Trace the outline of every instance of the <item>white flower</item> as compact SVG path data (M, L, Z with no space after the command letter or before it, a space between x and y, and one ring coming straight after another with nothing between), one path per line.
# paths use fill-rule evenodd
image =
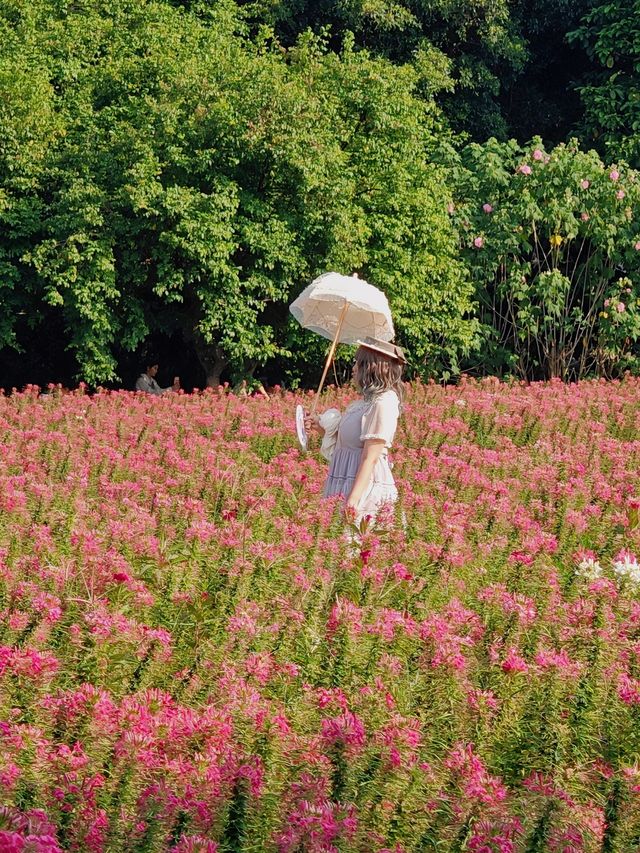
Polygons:
M635 558L631 555L622 555L613 562L613 571L622 579L626 579L635 585L640 585L640 566Z
M593 581L602 577L602 568L598 561L592 558L585 558L577 565L577 572L588 581Z

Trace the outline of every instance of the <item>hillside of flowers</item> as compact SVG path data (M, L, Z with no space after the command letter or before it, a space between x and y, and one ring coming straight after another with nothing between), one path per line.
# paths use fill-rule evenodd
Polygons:
M459 386L409 385L393 458L401 499L397 515L358 535L345 529L339 506L320 497L327 464L317 452L301 453L293 428L294 394L251 400L213 392L157 398L129 393L39 395L36 389L0 398L0 851L264 851L270 853L424 853L428 851L629 853L640 848L640 547L640 380L522 385L464 381ZM330 389L325 404L344 405L353 392Z

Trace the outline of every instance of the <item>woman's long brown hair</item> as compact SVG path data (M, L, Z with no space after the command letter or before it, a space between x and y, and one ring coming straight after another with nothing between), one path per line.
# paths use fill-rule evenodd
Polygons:
M394 390L398 397L401 404L403 400L404 392L402 380L403 366L401 362L380 352L360 346L355 355L355 373L354 378L365 399L369 400L388 390Z

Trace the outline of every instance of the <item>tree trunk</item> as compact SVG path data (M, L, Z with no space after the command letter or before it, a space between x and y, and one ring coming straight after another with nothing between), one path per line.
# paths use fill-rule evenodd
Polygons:
M182 331L185 341L192 344L199 362L204 370L206 378L206 387L219 388L221 376L229 361L222 348L217 342L207 342L198 328L202 315L202 305L197 295L191 286L185 290L184 301L185 312Z
M194 336L194 347L199 361L205 372L206 378L206 387L217 388L220 384L220 380L222 373L227 366L229 361L221 347L215 343L210 344L205 342L197 332Z

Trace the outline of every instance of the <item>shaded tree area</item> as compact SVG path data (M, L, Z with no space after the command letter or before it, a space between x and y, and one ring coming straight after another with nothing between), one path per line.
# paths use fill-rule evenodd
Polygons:
M578 25L593 4L593 0L535 0L535 2L520 2L515 7L514 14L517 18L517 27L527 48L527 57L517 74L504 78L499 99L509 135L522 143L540 135L547 143L560 143L577 134L582 120L584 109L578 88L580 82L591 69L591 60L580 46L567 37Z
M583 49L567 41L567 34L577 27L593 5L593 0L479 0L337 0L275 0L251 0L239 3L255 29L267 23L285 44L292 43L305 28L329 32L333 49L338 49L346 32L354 33L356 44L397 63L413 62L420 68L426 63L440 71L442 88L437 98L454 130L467 134L475 141L485 141L490 135L503 139L513 136L523 142L538 134L550 142L562 141L575 130L583 112L576 86L592 65Z

